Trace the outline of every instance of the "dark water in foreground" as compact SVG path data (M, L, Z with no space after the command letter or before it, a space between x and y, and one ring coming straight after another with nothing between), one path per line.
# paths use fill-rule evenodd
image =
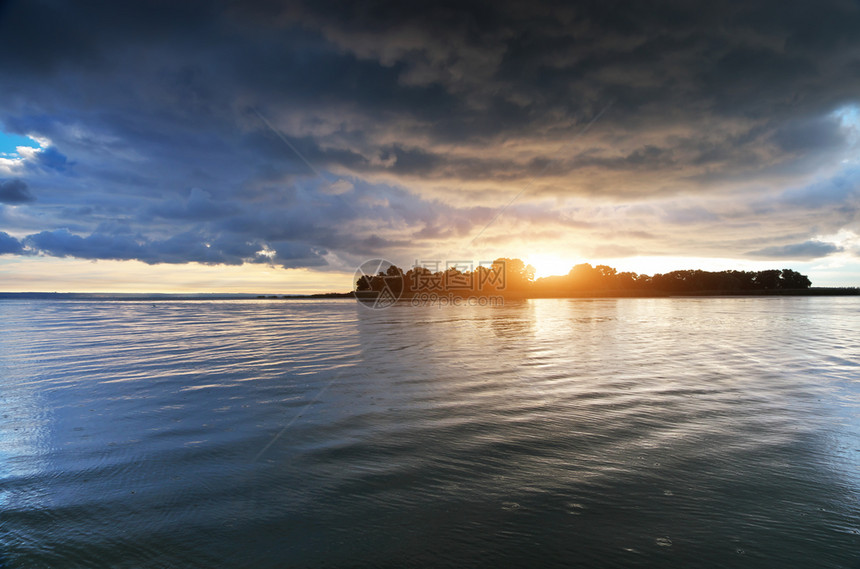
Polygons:
M32 567L860 567L860 301L855 298L536 300L489 308L399 306L374 312L348 301L121 302L8 300L0 302L0 566Z

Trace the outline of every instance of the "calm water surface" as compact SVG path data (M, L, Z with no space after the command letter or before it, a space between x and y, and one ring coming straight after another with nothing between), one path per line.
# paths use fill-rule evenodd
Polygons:
M860 301L855 298L711 298L699 299L538 300L491 308L397 306L376 312L347 301L116 302L2 300L0 312L0 567L789 567L860 568Z

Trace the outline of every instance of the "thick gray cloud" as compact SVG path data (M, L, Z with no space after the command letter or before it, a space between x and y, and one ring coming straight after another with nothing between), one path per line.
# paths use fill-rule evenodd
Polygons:
M0 255L5 254L17 254L22 252L22 246L18 240L12 237L7 233L0 231Z
M109 234L96 232L86 237L75 235L64 229L32 234L23 240L30 254L37 253L60 257L75 257L85 259L139 260L149 264L164 263L188 263L238 265L247 262L276 262L285 266L310 266L324 264L321 256L325 251L291 242L274 243L275 248L264 255L260 243L243 243L235 239L216 238L210 240L207 236L192 232L180 233L162 241L149 240L139 235Z
M583 250L651 254L694 254L810 258L833 253L812 237L858 228L858 179L845 161L856 160L860 82L860 5L834 0L814 3L763 1L734 5L675 2L400 2L292 1L140 3L89 2L71 7L60 1L9 2L0 13L0 51L17 55L0 59L0 129L45 140L42 150L0 162L0 202L20 206L0 216L0 229L28 236L4 252L100 259L137 259L149 263L271 263L289 267L322 267L330 260L463 249L517 192L526 191L475 244L507 253L505 241L518 236L586 242ZM585 133L585 126L601 112L606 113Z
M8 180L0 180L0 203L13 204L20 204L34 201L35 199L30 192L25 181L18 179L12 179Z
M799 259L812 259L825 256L834 253L839 252L843 249L831 243L825 243L811 240L806 242L765 248L760 250L749 252L747 255L751 257L764 258L773 258L778 259L782 258Z

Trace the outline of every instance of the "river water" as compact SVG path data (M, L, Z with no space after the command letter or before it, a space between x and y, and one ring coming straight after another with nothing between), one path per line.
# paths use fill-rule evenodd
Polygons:
M0 310L0 567L797 567L860 568L860 301L854 297L521 300L494 307L397 305L374 311L350 301L205 301L1 300Z

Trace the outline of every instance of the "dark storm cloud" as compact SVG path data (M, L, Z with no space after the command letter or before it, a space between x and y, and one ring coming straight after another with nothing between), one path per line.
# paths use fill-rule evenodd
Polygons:
M60 257L72 256L85 259L132 259L139 258L143 253L143 249L139 243L130 237L115 235L93 234L85 238L75 235L64 229L45 231L32 235L24 239L25 245L38 252Z
M27 184L23 180L17 179L12 179L6 180L0 179L0 203L13 204L18 204L31 202L36 200L30 192Z
M33 234L24 239L27 254L41 254L60 257L74 257L86 259L139 260L149 264L194 262L211 265L217 264L238 265L248 262L276 263L286 267L301 266L314 266L324 264L322 257L324 250L292 242L275 242L269 256L261 254L262 249L260 243L244 243L234 238L211 238L196 232L184 232L163 240L149 240L141 236L120 234L94 233L85 237L77 236L64 229Z
M21 253L23 249L19 241L4 232L0 231L0 254L16 254Z
M192 188L188 198L184 200L165 200L153 206L150 211L153 215L169 219L190 220L201 221L226 217L237 212L239 208L235 205L227 203L213 201L210 194L198 188Z
M794 223L836 231L857 218L857 186L840 180L835 163L849 155L853 128L839 112L860 102L860 6L835 0L816 3L762 1L737 5L673 2L275 2L83 3L43 2L10 2L0 14L0 51L14 55L0 60L0 125L9 133L37 135L49 141L19 162L0 162L0 173L12 187L0 186L0 202L21 204L20 212L2 217L8 231L31 233L20 252L98 259L138 259L148 263L219 263L266 262L286 266L320 266L331 252L344 256L383 253L415 243L425 247L468 240L519 190L530 188L502 219L525 235L545 224L587 229L528 200L582 197L616 203L671 197L717 198L745 185L766 189L747 215L690 201L664 208L649 221L693 228L726 222L752 228L754 214L766 211L792 216ZM609 108L588 134L580 136L586 123ZM40 200L34 198L18 176L24 174Z

